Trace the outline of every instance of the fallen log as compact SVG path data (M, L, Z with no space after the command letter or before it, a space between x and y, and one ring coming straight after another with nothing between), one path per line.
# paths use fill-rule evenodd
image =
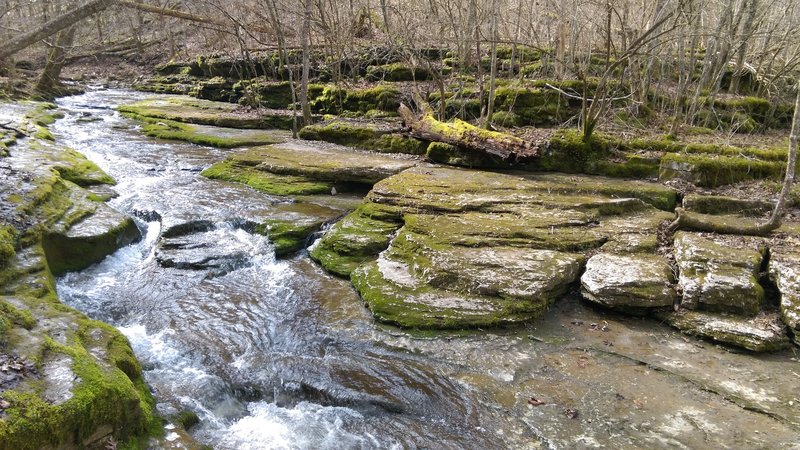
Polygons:
M411 131L411 135L416 138L428 141L442 142L464 148L468 150L485 153L502 158L503 160L520 162L529 160L539 156L539 145L508 134L482 129L461 120L455 119L452 123L439 121L434 118L432 110L427 105L423 105L423 114L419 118L406 104L401 104L398 111L405 124Z

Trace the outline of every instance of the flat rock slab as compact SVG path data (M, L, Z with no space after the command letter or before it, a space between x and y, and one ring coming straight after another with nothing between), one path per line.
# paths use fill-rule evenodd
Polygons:
M343 192L357 188L369 187L381 180L418 164L419 160L408 157L399 157L352 150L345 147L330 144L300 141L292 141L282 144L258 147L234 154L224 161L213 165L202 173L209 178L241 182L268 193L276 195L301 195Z
M744 247L738 247L722 241L714 242L718 238L703 237L697 233L676 233L674 244L674 253L679 272L679 286L683 293L681 305L686 308L753 316L760 311L764 298L764 291L758 281L763 255L755 249Z
M790 342L785 332L785 327L776 313L763 313L757 317L747 318L730 315L683 310L672 314L664 315L664 319L671 325L687 334L710 339L725 344L744 348L756 352L775 351L789 346Z
M118 109L122 112L145 117L156 118L188 123L224 127L250 129L268 129L273 128L290 129L293 119L291 111L277 110L257 110L245 108L237 104L197 99L186 96L167 95L153 97L128 105L122 105Z
M660 256L643 254L619 255L601 253L590 258L586 265L586 269L581 278L582 294L586 300L608 307L633 312L645 312L648 308L671 307L678 297L675 287L675 280L671 268L665 259Z

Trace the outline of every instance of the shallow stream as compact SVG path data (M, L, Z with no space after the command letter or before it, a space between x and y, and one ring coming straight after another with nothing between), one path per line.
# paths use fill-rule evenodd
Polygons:
M192 439L219 449L422 448L579 448L601 446L686 448L771 446L793 442L799 422L798 413L777 408L797 396L800 369L792 352L763 356L734 353L682 336L652 320L607 315L568 297L531 326L502 331L416 335L376 324L349 283L326 274L303 253L277 261L269 240L241 226L287 208L288 200L266 195L245 186L204 179L198 172L231 151L147 138L136 130L136 123L119 115L113 107L143 96L129 91L101 90L59 100L66 117L51 127L58 141L85 154L118 181L111 206L135 216L145 238L83 271L59 278L58 293L65 303L119 328L130 340L164 416L192 409L202 420L191 432ZM203 224L168 252L159 245L163 231L184 224ZM168 449L190 445L170 426L160 445ZM732 383L742 402L730 401L724 383ZM741 408L748 401L781 418ZM184 264L163 264L166 254ZM316 200L325 209L325 198Z

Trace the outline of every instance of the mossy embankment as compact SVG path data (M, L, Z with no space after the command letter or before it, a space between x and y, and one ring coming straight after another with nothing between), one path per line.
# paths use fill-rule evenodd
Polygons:
M5 182L0 190L4 224L0 228L0 341L3 355L17 362L9 366L2 387L2 415L0 419L0 449L76 448L99 448L112 442L131 448L144 448L150 435L161 433L161 422L155 413L154 402L137 361L126 338L116 330L60 303L55 288L54 273L84 268L140 236L131 219L94 200L86 186L114 183L111 178L79 153L37 136L38 132L10 147L2 169ZM20 118L18 128L29 130L36 125L32 120Z

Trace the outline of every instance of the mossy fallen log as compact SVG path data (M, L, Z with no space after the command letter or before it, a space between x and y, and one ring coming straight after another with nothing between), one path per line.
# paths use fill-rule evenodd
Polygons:
M508 134L481 129L458 119L451 123L442 122L435 119L429 107L423 107L423 117L419 117L405 105L401 104L398 111L406 126L410 128L412 136L423 140L446 143L477 152L481 152L496 156L508 161L522 162L531 160L539 155L539 145Z

